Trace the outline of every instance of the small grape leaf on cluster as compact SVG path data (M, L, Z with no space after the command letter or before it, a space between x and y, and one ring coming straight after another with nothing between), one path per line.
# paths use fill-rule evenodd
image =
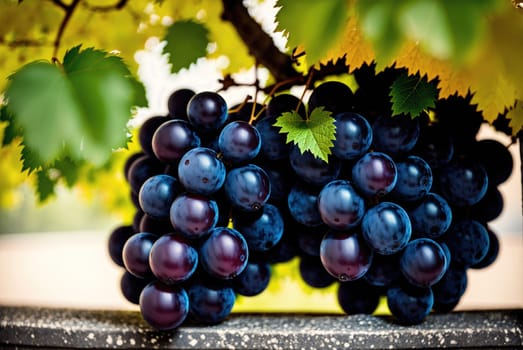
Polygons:
M326 110L322 107L318 107L313 110L308 118L304 119L295 111L283 113L277 120L274 126L281 128L279 133L287 133L286 143L293 143L299 147L301 154L309 150L314 156L328 163L328 157L331 153L331 149L335 135L336 128L335 123L335 119L331 116L331 112Z
M196 62L198 58L206 56L207 52L207 47L209 43L209 31L206 26L191 20L181 20L173 23L168 29L164 39L167 43L163 51L164 54L168 54L168 59L171 66L171 70L174 74L184 68L188 68L191 64Z
M392 83L390 93L393 116L403 114L409 115L414 118L420 115L422 111L428 108L434 108L436 100L438 99L438 91L436 81L428 81L426 76L421 77L419 73L412 75L408 75L407 73L403 73Z

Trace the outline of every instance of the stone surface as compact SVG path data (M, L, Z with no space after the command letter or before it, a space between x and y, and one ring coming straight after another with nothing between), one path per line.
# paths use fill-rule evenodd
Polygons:
M250 348L255 349L323 349L424 348L523 348L523 309L474 312L459 312L431 315L420 325L407 327L395 323L392 318L366 315L343 316L339 315L295 314L233 314L225 321L217 325L209 326L187 324L174 331L166 332L153 331L142 319L139 312L17 307L0 306L0 348L29 349L35 347L62 348L111 348L132 349L136 348L163 349L234 349Z

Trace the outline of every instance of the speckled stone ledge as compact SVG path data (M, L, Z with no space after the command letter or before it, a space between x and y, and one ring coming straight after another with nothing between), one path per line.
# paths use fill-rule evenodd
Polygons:
M396 324L392 318L364 315L344 316L334 315L286 314L234 314L221 324L210 326L187 324L172 332L160 332L152 330L142 319L138 312L122 311L102 311L46 308L12 307L0 306L0 349L31 349L36 347L81 349L106 348L129 349L143 348L152 349L300 349L373 349L394 348L398 349L419 348L523 348L523 309L480 312L459 312L431 315L420 325L407 327Z

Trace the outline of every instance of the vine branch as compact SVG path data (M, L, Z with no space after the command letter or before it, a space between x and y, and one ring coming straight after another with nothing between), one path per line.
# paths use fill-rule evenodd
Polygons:
M65 10L65 14L61 22L56 35L54 43L53 60L56 58L60 45L65 29L67 26L73 13L80 1L81 0L74 0L70 5L66 5ZM59 0L55 0L54 3L63 3Z

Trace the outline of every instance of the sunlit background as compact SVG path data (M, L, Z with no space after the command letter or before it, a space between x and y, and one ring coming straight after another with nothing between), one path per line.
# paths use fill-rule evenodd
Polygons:
M107 252L107 239L112 229L127 222L131 216L123 210L130 207L130 201L122 185L121 172L112 179L106 175L98 180L99 187L92 189L58 187L56 197L39 206L30 186L24 183L11 200L11 204L0 211L0 304L109 309L138 309L120 295L119 283L123 270L112 263ZM518 144L510 145L514 160L514 171L509 180L499 187L505 202L503 213L489 226L500 238L500 254L496 262L485 270L469 271L469 287L457 309L522 308L523 303L523 240L521 169ZM149 107L138 110L131 124L137 128L147 117L167 114L167 97L177 88L186 87L198 91L219 89L220 68L228 64L227 58L201 59L189 69L172 75L166 58L161 55L163 43L152 37L143 49L134 56L139 65L139 76L146 86ZM322 290L314 290L300 282L296 260L273 268L273 278L268 290L258 297L240 299L234 311L289 311L340 312L336 300L335 286ZM269 33L274 29L274 9L270 1L265 1L255 14ZM231 106L239 102L248 94L253 94L253 89L237 87L222 93ZM508 146L511 139L485 125L480 131L479 138L493 138ZM252 82L255 78L254 69L235 75L237 81ZM257 73L262 83L269 75L262 68ZM286 45L284 38L279 36L274 39L279 47ZM112 210L118 202L122 202L122 210ZM107 206L107 201L112 201L113 207ZM302 93L299 86L294 93ZM122 160L130 151L121 155Z

